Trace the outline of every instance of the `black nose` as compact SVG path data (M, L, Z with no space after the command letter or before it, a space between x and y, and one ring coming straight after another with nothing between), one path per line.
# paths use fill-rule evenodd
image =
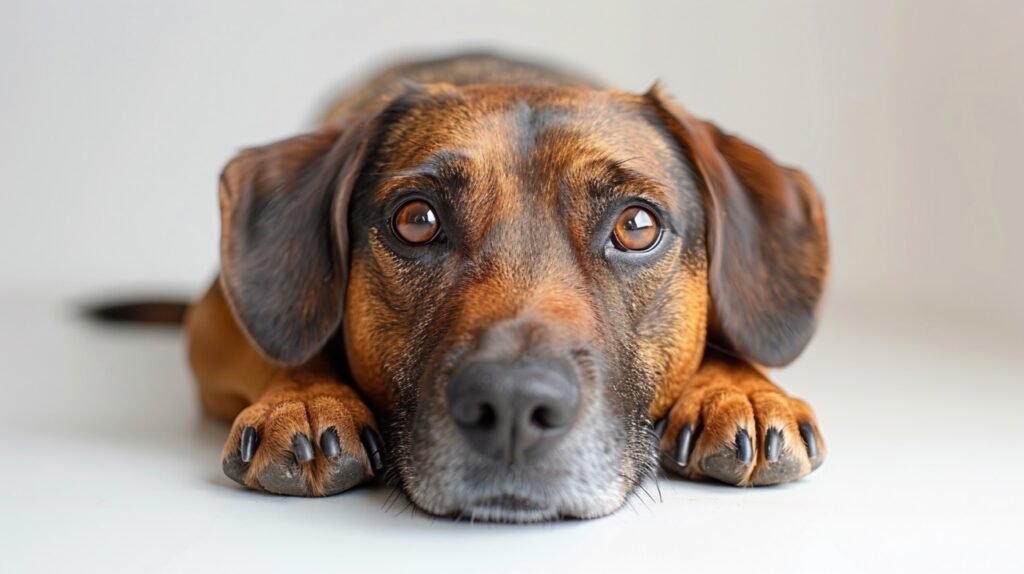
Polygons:
M460 369L451 380L448 392L449 413L469 443L479 452L489 457L512 463L522 463L547 451L569 431L575 421L579 406L579 387L576 381L556 368L533 362L510 363L491 361L472 362Z

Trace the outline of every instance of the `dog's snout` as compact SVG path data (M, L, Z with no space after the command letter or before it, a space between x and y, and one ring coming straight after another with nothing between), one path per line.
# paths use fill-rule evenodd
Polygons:
M522 463L541 455L557 443L572 427L579 409L580 395L578 382L558 369L534 362L509 363L498 361L482 361L468 364L457 372L450 382L448 393L449 414L467 441L474 449L488 457L512 463Z

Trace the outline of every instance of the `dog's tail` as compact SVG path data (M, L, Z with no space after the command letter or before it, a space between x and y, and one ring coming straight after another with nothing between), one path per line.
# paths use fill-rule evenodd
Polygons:
M189 306L185 300L161 299L155 300L129 300L109 301L83 305L83 314L93 320L112 323L127 323L161 325L181 325Z

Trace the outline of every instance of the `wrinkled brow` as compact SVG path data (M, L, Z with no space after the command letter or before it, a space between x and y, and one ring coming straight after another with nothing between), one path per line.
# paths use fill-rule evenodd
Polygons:
M442 150L431 155L416 165L410 167L381 172L377 174L385 178L424 177L439 180L451 179L458 177L464 177L469 172L471 163L469 156L466 152L459 150Z
M645 196L653 200L661 200L667 196L670 185L659 178L644 172L640 167L639 156L617 159L596 159L577 164L570 168L567 178L574 188L584 191L594 198L604 200L613 200L625 194Z
M444 150L435 153L413 166L396 169L385 170L375 173L381 183L380 187L381 191L376 199L378 203L385 201L391 194L405 187L428 184L441 189L457 189L463 187L470 177L472 163L468 154L459 150Z

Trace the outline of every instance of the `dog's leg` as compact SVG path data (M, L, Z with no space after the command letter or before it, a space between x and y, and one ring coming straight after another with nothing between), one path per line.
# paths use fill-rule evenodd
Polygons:
M233 422L222 456L223 470L230 478L250 488L282 494L301 496L321 496L342 492L370 479L381 470L381 443L372 413L352 388L342 383L323 360L318 358L303 366L291 368L274 364L264 358L247 339L234 320L218 284L215 284L203 299L192 308L186 321L189 338L189 352L205 410L216 417Z
M667 417L656 426L661 433L660 450L662 467L690 479L709 478L737 486L768 485L796 480L819 467L825 458L825 444L812 411L806 403L788 395L753 367L740 361L710 354L704 361L696 375L687 383Z

